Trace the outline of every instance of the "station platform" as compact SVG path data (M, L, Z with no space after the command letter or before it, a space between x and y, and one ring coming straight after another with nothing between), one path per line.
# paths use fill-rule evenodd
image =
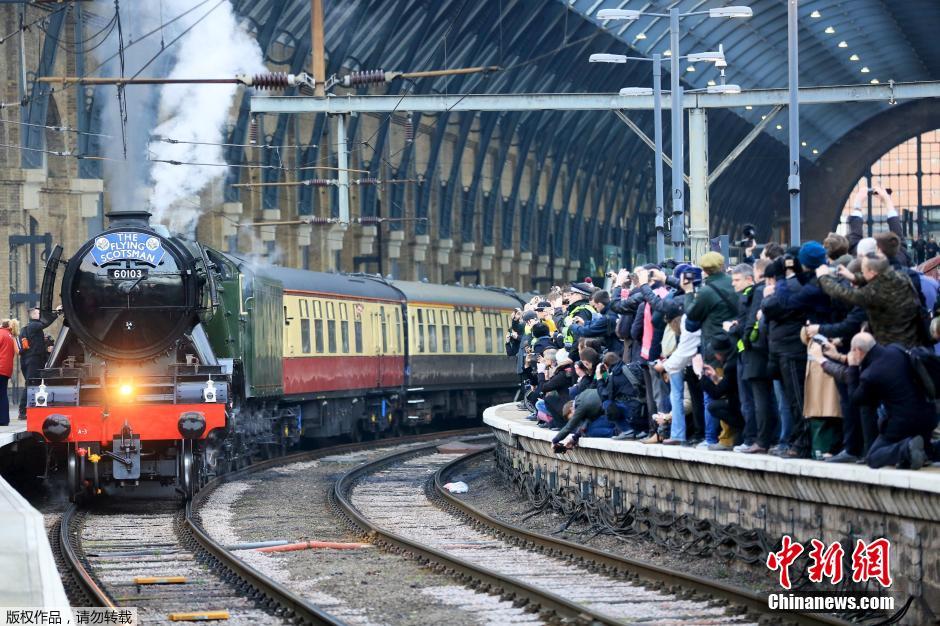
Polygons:
M0 571L4 582L0 587L0 607L67 608L69 604L48 540L43 515L35 509L5 480L0 476Z
M497 439L499 471L531 492L548 490L576 505L605 500L611 505L604 510L642 512L647 519L668 520L684 519L683 524L661 525L662 533L678 532L700 523L727 533L760 535L773 547L785 533L808 547L811 538L854 546L857 539L887 538L891 543L891 572L895 580L889 591L901 607L910 594L919 599L911 611L923 617L940 614L940 571L933 556L940 550L940 467L932 466L920 470L872 469L867 466L703 450L687 447L582 437L577 447L564 454L553 453L551 442L556 433L536 426L514 403L486 408L483 422L491 427ZM767 557L748 554L758 576L772 575L763 564Z
M12 418L9 424L5 426L0 426L0 449L12 444L20 440L28 437L26 430L26 421Z

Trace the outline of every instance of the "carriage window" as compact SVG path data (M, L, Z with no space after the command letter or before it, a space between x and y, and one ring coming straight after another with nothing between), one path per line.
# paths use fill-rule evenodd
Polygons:
M455 312L455 324L454 328L455 340L455 351L462 354L464 348L463 343L463 335L462 318L463 314L460 312Z
M471 324L467 328L467 335L468 351L472 353L476 351L476 342L475 327Z
M363 345L362 324L361 320L357 319L354 323L354 329L355 349L356 353L363 353Z
M384 306L380 308L381 331L382 337L382 353L385 354L388 352L388 322L385 308Z
M301 319L300 322L301 344L301 351L306 354L309 354L311 350L310 337L310 323L309 319Z
M416 324L417 332L416 340L417 342L417 350L420 354L424 352L424 334L423 313L423 309L416 309L417 321L417 326Z
M397 353L400 354L402 353L402 333L401 312L400 307L396 306L395 311L395 332Z
M484 328L485 348L483 349L487 352L492 352L492 329L488 326Z
M340 312L341 320L340 324L341 340L342 351L344 355L349 354L349 334L348 311L347 303L342 303L340 306Z
M314 322L315 346L317 353L324 353L323 328L323 321L320 319L315 319Z
M313 300L314 317L318 318L322 318L322 313L321 302L318 300ZM305 315L307 310L306 306L306 302L304 302L304 307Z
M451 350L450 331L449 312L445 311L441 311L441 325L442 351L448 354Z
M437 335L436 312L433 310L428 310L428 352L437 352L438 348L437 339Z
M298 312L301 317L309 317L309 313L308 302L301 298L298 302Z
M327 322L327 335L328 351L331 353L336 353L337 342L336 341L336 321L330 318Z

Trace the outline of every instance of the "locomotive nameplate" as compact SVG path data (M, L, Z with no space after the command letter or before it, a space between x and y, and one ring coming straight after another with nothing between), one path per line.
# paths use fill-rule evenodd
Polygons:
M107 270L109 279L118 281L129 280L135 280L146 279L149 275L149 268L112 268Z
M114 232L97 237L90 251L94 260L99 266L117 261L132 260L142 262L152 266L157 266L166 254L160 238L147 233L135 232Z

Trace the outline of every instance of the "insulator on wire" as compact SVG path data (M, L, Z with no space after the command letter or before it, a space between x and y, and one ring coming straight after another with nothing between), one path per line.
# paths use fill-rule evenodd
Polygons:
M406 143L412 143L414 139L414 129L413 116L409 111L405 123L405 131L404 129L405 139Z
M248 79L247 84L260 89L285 89L295 84L295 78L293 74L278 72L270 72L272 73L256 74Z
M386 76L384 70L378 69L376 70L366 70L357 72L353 72L343 77L342 84L346 87L352 87L364 85L382 83L386 82Z
M332 218L316 217L305 218L304 221L310 224L320 225L333 223L334 220Z
M335 183L335 179L321 179L310 179L303 181L303 184L309 186L322 187L329 186Z
M358 219L359 223L364 225L368 225L377 224L381 222L381 218L376 217L372 216L363 216Z
M249 124L249 145L257 145L258 137L258 124L256 116L251 116Z
M382 182L377 178L361 178L355 180L354 183L360 185L376 185Z

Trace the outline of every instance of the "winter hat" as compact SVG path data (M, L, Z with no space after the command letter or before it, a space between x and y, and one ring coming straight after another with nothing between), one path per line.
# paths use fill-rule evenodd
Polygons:
M711 251L704 254L699 258L698 265L705 271L711 273L720 271L724 268L725 260L721 253Z
M718 353L726 353L734 349L735 343L730 335L723 331L720 331L711 338L710 345L713 352Z
M522 320L524 323L535 320L538 320L538 315L533 311L526 311L522 316Z
M860 240L859 241L856 248L857 255L860 257L878 251L877 243L875 239L870 237L867 237Z
M827 256L826 251L822 244L816 241L807 241L801 248L798 256L800 263L804 269L813 270L826 263Z
M666 323L670 322L674 319L680 317L683 313L683 304L675 300L667 300L663 306L663 316Z
M533 337L536 338L547 337L550 333L550 329L544 322L540 322L533 326L531 332Z

